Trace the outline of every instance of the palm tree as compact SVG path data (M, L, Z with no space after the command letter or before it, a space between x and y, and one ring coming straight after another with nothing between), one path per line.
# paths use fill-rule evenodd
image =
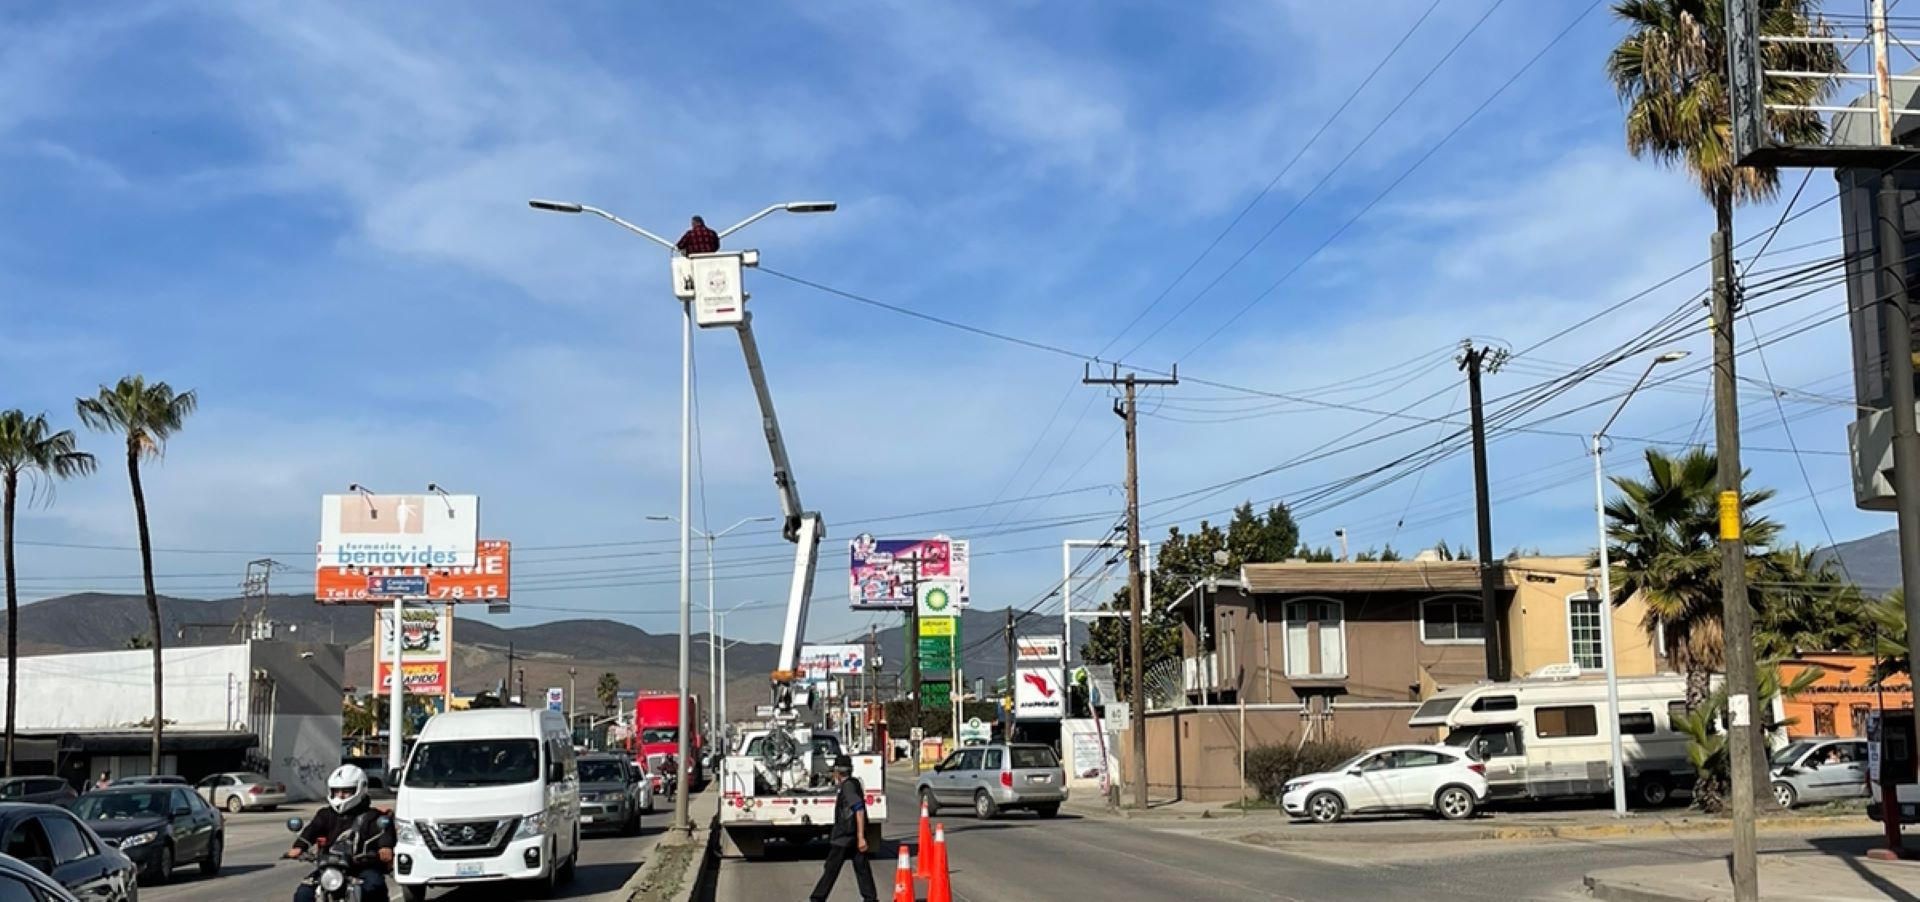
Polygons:
M1626 107L1626 139L1632 155L1684 167L1714 208L1717 228L1730 235L1734 204L1773 198L1779 185L1777 169L1736 166L1731 145L1725 0L1617 0L1612 11L1627 27L1627 34L1607 57L1607 74ZM1762 33L1828 36L1832 31L1811 0L1758 0ZM1828 73L1841 71L1841 60L1831 44L1767 43L1761 49L1764 69ZM1824 140L1827 128L1817 113L1769 108L1761 120L1773 139L1787 144L1818 144ZM1817 104L1834 90L1834 81L1805 78L1765 78L1764 102L1805 107Z
M1642 625L1650 636L1664 637L1666 657L1687 676L1687 708L1696 709L1707 699L1710 675L1724 666L1718 540L1717 457L1698 447L1674 457L1651 447L1644 453L1650 477L1644 481L1619 476L1612 479L1621 494L1606 503L1615 605L1640 594L1648 607ZM1769 547L1777 538L1781 528L1774 521L1752 515L1754 508L1771 498L1774 492L1764 489L1743 494L1744 532L1750 547ZM1749 556L1749 571L1768 566L1764 556ZM1749 572L1749 584L1766 581L1763 573Z
M596 690L596 695L605 710L609 713L614 713L617 705L618 696L620 689L620 680L614 672L604 672L598 679Z
M22 410L0 411L0 493L4 498L0 512L0 541L3 545L7 624L4 775L13 776L16 727L18 608L14 535L17 502L21 477L47 480L45 499L52 499L52 482L91 473L96 467L93 455L76 450L74 434L69 430L52 432L45 414L28 417Z
M1756 653L1763 659L1781 659L1803 651L1859 650L1871 644L1867 597L1845 577L1835 558L1798 544L1769 553L1762 568L1766 572L1753 580L1765 600L1755 619Z
M119 433L125 437L127 466L137 523L147 609L149 614L153 670L153 709L150 772L160 773L163 724L162 675L163 648L162 627L156 590L147 510L140 474L141 460L161 458L167 439L184 427L184 421L197 407L195 391L176 393L166 382L147 383L141 375L129 375L112 386L102 385L96 396L77 399L75 408L84 424L95 431Z

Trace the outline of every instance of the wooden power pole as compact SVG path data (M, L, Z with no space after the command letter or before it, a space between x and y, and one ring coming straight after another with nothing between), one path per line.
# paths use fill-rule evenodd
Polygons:
M1144 577L1142 566L1142 540L1140 534L1137 423L1137 390L1139 386L1174 385L1178 384L1177 365L1168 378L1144 379L1130 372L1122 376L1116 364L1110 376L1092 378L1089 367L1083 374L1083 384L1123 387L1123 398L1115 402L1113 411L1125 421L1127 517L1127 548L1129 599L1129 720L1131 733L1133 800L1135 809L1144 809L1148 806L1144 677L1143 655Z
M1498 580L1501 572L1494 557L1490 512L1490 490L1481 378L1484 373L1497 372L1508 356L1504 349L1474 346L1469 339L1464 343L1459 365L1468 374L1470 401L1478 539L1478 550L1486 673L1489 680L1504 681L1510 679L1507 643L1504 638L1504 621L1498 614Z

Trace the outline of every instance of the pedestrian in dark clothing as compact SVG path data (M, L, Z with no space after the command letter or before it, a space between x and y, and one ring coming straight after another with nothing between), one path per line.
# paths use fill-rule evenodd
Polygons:
M676 246L681 253L688 255L710 253L716 253L720 248L720 236L706 225L702 217L693 216L690 227L679 240Z
M833 761L832 778L837 786L834 822L829 837L829 849L822 876L811 894L812 902L826 902L844 863L851 861L855 878L863 902L878 902L869 860L867 833L868 822L863 786L852 774L852 759L843 753Z

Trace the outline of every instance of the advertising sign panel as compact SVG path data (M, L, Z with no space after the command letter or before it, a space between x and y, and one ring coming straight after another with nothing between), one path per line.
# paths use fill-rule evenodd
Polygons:
M402 661L446 661L450 659L449 653L452 625L451 613L444 606L430 608L414 608L405 610L402 622ZM376 613L374 652L376 660L389 661L392 655L387 643L393 634L393 612L389 609L378 609Z
M403 676L405 683L405 692L412 695L445 695L451 691L450 664L446 661L403 661ZM390 694L391 661L379 661L376 665L376 693L380 695Z
M546 692L546 706L548 710L556 712L564 711L564 687L549 687Z
M919 638L947 638L955 636L957 631L958 617L928 617L918 620Z
M638 691L621 689L616 694L616 710L621 721L631 723L638 695Z
M1016 663L1016 677L1014 686L1015 718L1019 720L1058 720L1065 714L1065 693L1061 683L1062 675L1059 667L1040 663L1023 663Z
M950 683L942 681L922 680L921 691L922 707L937 709L951 707Z
M961 586L958 581L946 578L922 579L919 586L918 599L918 616L923 619L956 616L960 608L960 596Z
M947 637L934 638L922 637L918 640L919 657L922 670L951 670L953 665L953 650L956 644L953 638Z
M1060 662L1064 643L1060 636L1024 636L1015 638L1017 660L1023 662Z
M319 567L434 567L473 566L477 543L477 495L380 495L355 493L322 497Z
M915 571L913 560L918 559L918 575L921 580L948 579L956 581L958 606L965 607L969 600L969 547L967 541L938 536L928 539L878 539L869 534L863 534L850 542L851 567L850 598L852 607L859 609L906 609L914 603L911 587Z
M742 256L737 253L720 253L711 255L697 255L690 257L690 273L693 283L695 320L700 327L737 326L743 322L745 296L742 283Z
M316 599L323 603L374 603L393 600L394 594L382 594L378 581L392 577L419 577L426 581L420 592L403 592L401 597L417 597L445 602L500 602L510 597L511 573L511 543L503 540L485 540L477 544L473 563L465 566L420 567L414 566L326 566L324 562L316 570Z
M865 648L858 644L839 644L835 645L803 645L800 652L798 668L809 682L822 681L833 675L860 675L865 669Z

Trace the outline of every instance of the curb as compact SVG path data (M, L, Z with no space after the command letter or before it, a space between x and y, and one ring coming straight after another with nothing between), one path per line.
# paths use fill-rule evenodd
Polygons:
M655 844L647 859L621 887L611 892L611 899L627 902L642 892L656 886L678 883L678 888L668 902L690 902L705 891L709 894L714 870L718 815L717 809L701 827L696 820L685 837L665 835ZM691 847L694 851L682 863L678 874L667 873L666 850ZM699 798L704 792L689 800L690 808L699 804Z
M1655 890L1637 883L1604 879L1589 875L1583 878L1584 885L1593 898L1613 902L1701 902L1700 897Z
M1498 827L1472 830L1390 831L1367 832L1303 829L1287 834L1270 831L1251 832L1232 837L1235 842L1272 848L1284 844L1385 843L1502 841L1523 841L1552 839L1595 840L1653 836L1677 836L1716 833L1730 828L1729 820L1697 820ZM1838 816L1776 817L1760 821L1756 827L1762 831L1785 831L1830 828L1851 828L1850 819Z

